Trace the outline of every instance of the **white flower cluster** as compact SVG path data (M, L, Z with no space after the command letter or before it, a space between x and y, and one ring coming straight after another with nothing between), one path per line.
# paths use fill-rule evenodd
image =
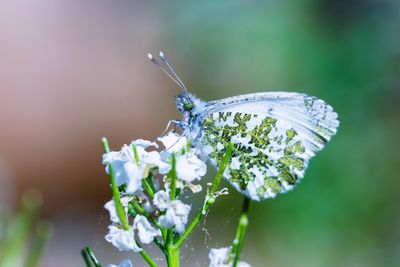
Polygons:
M133 267L132 262L130 260L126 259L124 260L122 260L119 265L117 265L111 264L106 267Z
M187 223L188 217L191 207L188 205L184 204L179 200L169 200L169 194L165 191L161 190L155 194L154 199L154 204L158 207L160 211L165 212L165 214L159 217L159 224L167 228L173 228L176 232L181 234L184 232L186 223Z
M139 240L141 244L151 244L155 238L162 235L159 227L171 229L180 234L184 232L191 206L183 203L179 198L171 200L171 178L169 174L173 168L172 163L175 156L176 188L182 193L187 187L193 192L199 192L201 187L192 183L196 180L200 180L206 173L207 168L205 163L199 159L189 145L186 138L174 133L170 133L158 139L165 148L161 151L155 151L159 147L156 143L140 139L122 147L120 151L103 154L103 163L106 167L106 172L110 174L111 164L116 184L120 188L123 213L131 223L128 228L123 226L118 215L114 199L107 202L104 207L109 211L112 224L108 227L109 231L104 238L120 251L131 251L138 252L142 250L137 241ZM132 202L140 206L146 213L138 211L133 207ZM143 186L143 182L147 182L154 194L149 194L148 189Z
M229 267L233 266L232 261L229 261L230 251L231 251L231 247L222 247L224 248L212 249L210 251L209 256L210 262L209 267ZM248 263L241 261L237 262L237 267L251 267Z

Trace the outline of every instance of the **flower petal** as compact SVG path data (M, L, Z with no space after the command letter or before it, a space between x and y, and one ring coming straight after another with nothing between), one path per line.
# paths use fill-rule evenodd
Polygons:
M136 140L131 142L131 145L134 145L139 146L145 148L149 147L153 147L158 148L158 147L157 143L142 139L138 139Z
M111 225L107 228L109 229L109 233L105 236L106 241L110 242L115 247L120 251L131 251L138 252L142 250L136 243L135 239L134 238L134 230L132 226L129 230L125 230L121 229L114 225Z
M161 231L160 230L153 227L149 222L145 216L141 215L137 215L134 220L134 226L137 230L138 232L138 236L141 242L145 244L149 244L152 243L154 238L161 235Z
M158 138L158 139L164 146L166 151L170 153L181 151L181 150L186 148L187 142L187 141L186 137L178 135L178 134L171 132L166 135Z
M109 200L104 206L104 208L108 210L110 215L110 220L115 223L121 223L117 213L115 203L113 199ZM125 197L121 197L121 203L124 209L125 214L127 214L128 210L128 206L129 202L134 198L127 196L123 196Z
M163 211L168 208L169 202L169 196L167 192L163 190L160 190L154 195L153 204L162 211Z
M230 251L230 247L222 247L224 248L212 249L211 248L209 255L210 263L209 267L230 267L230 264L226 261L228 260Z
M185 230L185 226L188 220L188 216L191 208L190 206L183 203L179 200L175 200L171 201L168 201L166 205L168 206L165 214L159 217L159 224L167 228L174 228L175 232L179 233L183 233Z
M147 167L151 168L153 166L158 167L159 171L157 171L161 174L165 174L169 172L171 168L170 164L168 164L161 160L160 155L158 152L154 151L150 152L149 152L145 159L144 158L146 164L151 165Z
M106 267L133 267L133 265L131 261L127 259L123 260L118 264L120 265L117 265L111 264Z
M212 249L211 248L209 255L210 263L209 267L231 267L233 263L229 262L229 257L231 249L231 247L222 247L224 248ZM241 261L239 261L237 265L239 267L251 267L248 263Z
M177 177L180 179L190 183L191 182L196 179L199 179L206 174L207 168L206 164L198 158L193 154L189 153L191 154L180 155L182 156L177 157L176 164L176 169Z
M129 162L125 162L123 168L127 177L128 177L127 182L127 186L126 191L128 194L132 194L138 191L142 186L142 179L144 179L147 175L142 168L135 163L130 161Z

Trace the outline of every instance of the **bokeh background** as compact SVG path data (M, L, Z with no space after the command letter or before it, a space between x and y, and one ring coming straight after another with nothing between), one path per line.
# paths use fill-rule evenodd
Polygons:
M78 251L86 244L91 245L104 264L115 263L125 257L133 257L136 267L145 265L139 257L115 252L104 240L109 217L101 207L111 197L101 161L101 136L107 136L114 150L136 138L155 139L163 130L168 120L180 117L174 106L174 97L178 92L177 87L146 59L146 53L164 50L191 92L207 101L244 93L280 90L303 92L323 99L336 108L341 122L338 133L321 153L312 160L305 179L293 192L251 206L249 229L242 258L254 266L287 267L345 267L400 266L400 157L399 153L400 113L400 2L393 0L216 1L122 1L96 0L26 1L1 1L0 6L0 201L11 210L17 207L21 194L25 189L35 187L43 193L44 202L40 217L53 221L56 230L42 264L47 267L84 266ZM232 194L218 202L205 221L191 238L183 254L182 266L208 266L208 248L228 245L233 238L242 198L231 190Z

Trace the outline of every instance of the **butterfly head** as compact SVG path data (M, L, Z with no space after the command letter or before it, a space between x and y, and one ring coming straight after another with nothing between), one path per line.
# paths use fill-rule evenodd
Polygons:
M205 102L204 102L188 92L184 84L172 67L164 53L160 51L159 55L164 66L154 58L152 54L148 53L148 57L152 63L159 67L163 73L164 73L181 88L181 92L176 98L176 105L178 109L183 115L184 119L181 121L175 121L178 126L183 130L188 130L196 135L203 119L205 111Z
M176 105L178 110L183 114L185 118L188 117L196 117L200 115L204 109L204 101L201 100L195 96L187 92L183 92L176 96Z
M183 121L178 121L177 125L183 130L188 130L190 133L190 138L195 139L199 132L201 127L200 128L204 115L204 110L205 102L199 99L193 95L187 92L183 92L176 96L176 104L177 108L183 115Z
M195 107L194 98L195 97L190 94L185 92L182 93L176 96L176 105L178 110L183 113L191 113Z

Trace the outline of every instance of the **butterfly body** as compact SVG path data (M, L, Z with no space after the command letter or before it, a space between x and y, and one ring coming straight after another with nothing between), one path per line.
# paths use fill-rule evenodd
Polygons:
M181 128L185 136L187 136L191 141L192 145L197 145L199 140L202 134L202 125L204 120L208 113L205 109L206 102L201 100L193 95L187 92L183 92L176 97L176 105L178 109L183 115L183 120L177 121L177 125Z
M224 155L229 142L235 143L231 159L225 171L224 176L236 189L254 200L259 200L274 197L278 194L291 190L303 177L310 158L323 147L336 132L338 125L337 115L332 108L323 101L305 94L282 92L257 93L237 96L215 101L205 102L186 92L182 92L176 99L177 108L183 113L183 120L176 123L182 128L183 134L191 140L193 146L199 147L202 154L207 156L213 165L218 166Z

